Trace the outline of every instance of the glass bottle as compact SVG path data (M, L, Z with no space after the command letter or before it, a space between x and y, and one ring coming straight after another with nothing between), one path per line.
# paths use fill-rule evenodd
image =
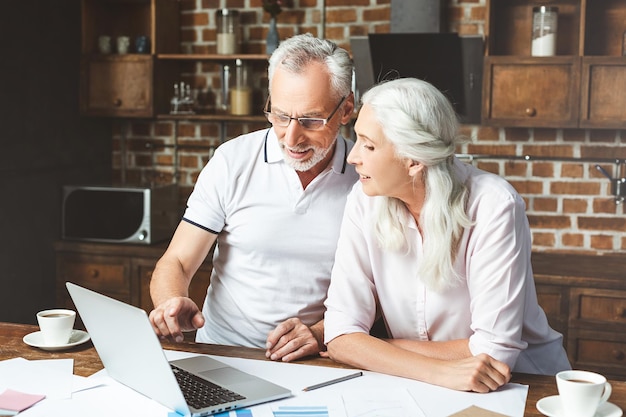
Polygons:
M239 52L240 38L240 22L239 13L237 10L225 9L220 9L216 11L217 34L217 54L227 55L231 54L235 54Z
M558 16L558 7L548 6L538 6L533 8L532 46L531 51L531 56L551 56L555 55L556 49L556 43Z
M247 115L251 114L252 108L252 90L248 84L248 76L247 67L241 59L237 59L235 65L235 74L233 84L230 90L230 113L234 115Z

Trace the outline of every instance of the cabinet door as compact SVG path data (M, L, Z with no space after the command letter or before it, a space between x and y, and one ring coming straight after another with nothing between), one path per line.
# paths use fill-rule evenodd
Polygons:
M576 127L578 123L580 73L580 58L575 57L526 58L503 56L491 56L485 58L483 93L483 124L495 126L526 127Z
M81 110L83 114L95 116L130 117L151 117L153 113L153 60L151 56L133 55L120 56L116 55L93 55L83 59L81 71Z
M581 93L582 97L580 121L580 127L616 128L621 129L626 128L626 83L626 61L620 57L584 57L582 61L582 84Z

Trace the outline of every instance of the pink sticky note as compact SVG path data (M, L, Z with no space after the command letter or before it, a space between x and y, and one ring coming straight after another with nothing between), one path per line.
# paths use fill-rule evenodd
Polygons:
M9 389L6 389L0 396L0 409L19 412L24 410L28 408L45 398L45 395L30 394L17 391Z

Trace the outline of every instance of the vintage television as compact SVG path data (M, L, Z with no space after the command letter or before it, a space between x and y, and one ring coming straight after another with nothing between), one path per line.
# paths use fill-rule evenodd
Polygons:
M170 238L181 218L181 213L177 203L178 195L177 185L169 185L149 187L131 186L108 186L64 185L62 193L62 238L68 240L100 242L142 244L150 245Z

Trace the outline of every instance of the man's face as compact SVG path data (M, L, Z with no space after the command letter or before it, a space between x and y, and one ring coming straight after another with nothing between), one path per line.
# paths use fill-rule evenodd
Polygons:
M317 63L310 63L304 72L297 74L290 73L279 66L274 73L271 86L271 111L276 114L288 116L293 118L306 117L326 119L339 104L340 99L331 95L330 88L330 79L324 65ZM275 125L273 127L283 151L286 163L298 171L308 171L314 168L321 170L326 167L332 156L335 141L341 124L348 122L353 108L352 97L348 97L326 124L318 130L307 130L296 120L291 120L288 126L282 127Z

